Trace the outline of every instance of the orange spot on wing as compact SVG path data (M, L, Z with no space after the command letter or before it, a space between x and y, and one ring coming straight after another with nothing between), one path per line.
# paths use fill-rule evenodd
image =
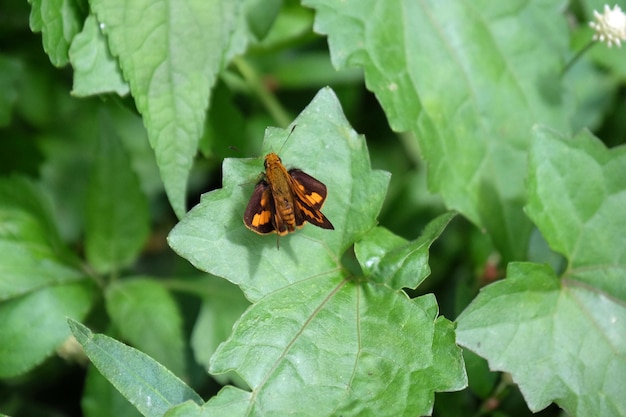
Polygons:
M255 214L251 222L253 226L258 227L261 225L265 225L266 224L270 221L271 215L270 211L266 210L259 213Z

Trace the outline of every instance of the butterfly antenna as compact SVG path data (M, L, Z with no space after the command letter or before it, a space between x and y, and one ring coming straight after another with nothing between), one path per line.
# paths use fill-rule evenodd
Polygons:
M293 126L290 131L287 137L281 146L278 152L276 153L280 154L284 146L287 142L293 132L297 126L298 125L293 125Z

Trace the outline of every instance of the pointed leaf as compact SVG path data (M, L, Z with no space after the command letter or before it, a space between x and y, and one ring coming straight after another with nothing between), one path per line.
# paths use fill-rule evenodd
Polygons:
M69 327L89 358L99 371L145 416L161 416L172 406L191 400L199 404L203 403L202 399L188 386L160 364L148 356L107 336L100 334L93 334L88 328L76 321L68 319Z
M181 314L173 297L157 280L145 278L128 278L122 281L118 281L108 287L105 294L107 312L123 337L143 352L150 355L174 373L182 377L186 376L185 363L185 357Z
M86 205L86 255L91 265L97 270L103 272L118 270L135 260L145 241L149 232L149 214L147 200L140 187L138 179L131 167L130 161L115 132L107 127L108 115L102 112L102 129L98 149L91 174Z
M355 245L355 253L363 269L371 273L373 280L383 282L395 289L410 288L415 288L431 273L428 264L428 251L430 246L439 236L455 214L451 213L446 213L431 221L426 227L419 239L409 242L394 235L380 227L373 230Z
M367 85L376 95L395 131L413 131L422 155L429 167L428 177L430 190L441 193L448 207L459 211L488 232L506 259L520 259L524 256L532 226L522 211L525 194L526 155L531 127L536 123L544 123L563 131L568 131L573 100L560 88L561 57L568 51L568 32L566 19L562 18L562 4L551 0L494 2L489 0L446 2L435 0L417 2L409 0L391 1L366 0L362 1L304 0L304 4L316 9L315 30L328 35L332 59L336 67L361 66L364 70Z
M255 300L276 289L303 279L336 272L341 255L357 238L375 225L375 218L381 207L389 177L385 172L371 170L364 140L351 129L332 90L326 88L321 90L309 105L294 122L297 127L286 142L288 131L269 129L264 142L264 152L278 152L287 168L298 167L327 185L328 195L322 211L334 223L335 230L324 230L308 224L301 230L279 239L280 249L277 249L276 235L262 236L249 231L243 224L243 214L259 174L263 169L263 158L244 160L227 159L224 163L224 188L204 195L200 204L192 209L170 234L168 240L172 248L201 270L223 277L240 286L249 300ZM307 252L307 270L301 267L303 261L296 255Z
M187 179L202 131L209 101L209 93L218 72L230 56L243 50L245 44L241 37L235 37L235 29L241 14L241 1L223 0L202 1L196 0L181 3L175 0L144 0L129 2L122 0L93 0L91 5L104 28L112 54L118 58L124 77L128 81L138 109L142 114L168 196L177 215L181 218L185 211L185 196Z

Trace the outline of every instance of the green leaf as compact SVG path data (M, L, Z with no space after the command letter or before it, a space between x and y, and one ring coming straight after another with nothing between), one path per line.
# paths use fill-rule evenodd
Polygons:
M377 96L393 129L397 131L411 131L418 140L419 149L429 168L428 176L430 190L441 193L448 208L457 210L488 232L506 260L524 258L532 226L522 211L525 197L526 151L529 146L530 129L537 122L568 132L573 99L561 89L560 73L563 54L567 51L568 35L567 22L562 17L562 4L551 0L494 2L486 0L469 2L413 1L381 1L339 2L332 0L304 0L304 4L316 9L315 30L328 34L332 60L336 67L363 66L367 85Z
M137 417L141 416L138 410L131 404L97 371L95 367L91 366L87 369L87 374L81 402L81 407L84 417L117 417L121 416L128 417Z
M11 299L48 286L74 282L84 279L84 274L68 264L50 213L49 202L42 198L42 191L31 182L19 177L12 177L7 179L0 179L0 301Z
M102 112L101 132L98 149L91 174L86 203L86 223L85 227L87 259L95 269L102 272L118 270L135 260L149 233L149 214L147 200L141 189L136 175L132 170L130 161L115 132L108 128L108 121L112 120L107 113Z
M20 77L21 72L23 71L21 62L16 59L7 57L0 55L0 89L3 93L0 97L0 127L4 127L10 124L14 105L17 98L16 82Z
M395 289L410 288L415 288L431 273L428 264L428 250L431 244L438 238L455 214L450 212L440 216L428 224L419 239L409 242L380 227L373 229L360 241L355 244L355 253L364 270L375 281L384 283Z
M283 4L283 0L245 0L245 14L247 22L247 25L256 39L262 39L266 36L275 20Z
M568 259L569 265L566 274L568 278L587 283L626 302L626 209L626 183L626 146L608 150L603 143L588 132L584 132L571 139L566 139L546 128L537 128L530 156L529 197L527 212L542 232L549 245Z
M565 255L569 265L559 280L548 266L521 263L508 265L507 279L485 288L458 319L458 342L488 359L491 369L509 371L520 388L531 410L538 411L554 401L571 415L613 416L626 414L626 402L621 389L626 383L626 332L623 324L626 319L626 258L623 249L626 244L626 219L623 208L626 203L626 148L608 149L590 134L584 132L572 139L566 139L545 128L537 128L529 160L529 201L527 210L552 248Z
M7 377L19 375L29 370L40 363L70 336L69 332L65 324L66 317L83 318L91 305L94 294L93 287L85 283L73 283L62 285L45 287L22 296L0 303L0 320L3 324L0 328L0 338L2 342L0 349L0 377Z
M226 160L224 170L224 188L204 195L201 202L176 227L169 236L170 246L201 269L223 276L241 287L249 299L256 301L237 322L230 338L218 347L211 359L210 372L218 374L234 371L243 378L253 392L223 391L216 397L221 415L282 415L289 412L301 415L391 415L396 416L426 414L432 410L434 392L458 389L466 384L460 349L455 345L451 322L437 318L438 310L434 296L412 301L404 293L366 278L351 275L340 263L341 255L353 244L373 229L389 178L386 173L371 170L365 142L349 126L332 91L322 89L296 120L293 132L269 129L264 146L265 151L279 151L286 165L300 167L327 185L328 195L323 211L336 227L331 231L307 225L301 230L282 238L277 249L275 235L260 236L246 229L241 219L251 188L240 186L254 181L262 167L260 159L244 161ZM452 215L444 215L429 227L425 238L418 244L408 244L403 258L390 256L388 271L401 262L414 272L425 259L424 254L413 257L415 250L438 234ZM409 281L404 276L397 284ZM434 351L446 360L434 357Z
M184 2L184 8L175 0L142 0L129 3L123 0L93 0L91 5L107 37L110 50L119 61L124 77L128 81L138 109L142 114L168 196L177 215L181 218L185 211L185 196L187 179L204 125L211 87L215 82L216 76L229 58L245 49L245 38L235 30L241 14L241 1L223 0L202 1L198 0Z
M70 334L64 324L65 316L83 318L91 305L93 288L85 280L84 274L72 266L72 261L61 244L51 216L49 202L42 197L42 191L31 182L20 177L0 178L0 322L4 324L0 328L0 376L5 377L18 375L27 371L40 363L56 349Z
M486 287L458 319L457 339L459 343L488 359L491 369L509 372L520 388L531 410L539 411L554 401L571 416L613 416L626 414L626 401L622 389L626 383L626 333L624 329L626 310L623 303L592 287L568 278L559 281L549 267L527 263L514 263L509 265L507 279Z
M108 287L105 293L106 309L114 324L119 330L122 336L143 352L151 356L177 375L183 378L186 374L185 363L184 344L182 330L182 318L176 302L168 291L157 280L144 278L129 278L122 281L118 281Z
M223 277L240 286L249 300L257 300L265 294L291 283L323 274L335 274L341 254L357 239L376 224L375 218L381 207L389 177L385 172L371 170L364 140L351 129L332 90L325 88L320 91L308 106L294 122L296 128L286 142L289 132L281 129L268 129L263 147L265 152L279 152L287 168L298 167L327 185L328 193L327 200L322 210L334 225L334 232L307 225L296 233L280 238L278 250L276 235L264 236L258 235L245 228L242 219L247 203L259 174L263 169L263 158L247 159L225 159L223 168L224 188L203 195L202 199L172 231L168 238L171 247L201 270ZM306 270L302 268L302 261L296 254L307 253Z
M231 417L243 416L247 416L247 409L252 393L230 386L225 386L219 391L217 395L211 398L204 406L205 409L215 414L210 415L227 415Z
M43 46L52 64L58 67L64 66L68 61L68 51L73 38L80 30L81 21L77 3L72 0L28 0L32 7L30 18L30 27L33 32L42 32Z
M162 416L169 408L189 400L202 404L202 399L182 381L160 364L148 356L107 336L100 334L93 334L89 329L78 322L68 319L69 327L91 361L102 374L106 378L145 416Z
M195 292L202 300L202 305L194 326L190 342L196 361L208 369L209 365L209 360L219 345L228 338L235 323L243 313L250 305L238 288L225 280L214 277L208 277L197 280L193 285L199 289ZM225 385L227 379L233 379L237 377L229 374L228 378L216 378Z
M129 92L128 84L123 79L116 60L111 56L105 38L100 29L95 16L90 15L86 20L81 32L74 37L69 52L69 58L74 71L72 95L82 97L110 92L114 92L122 96Z
M255 394L250 400L249 411L279 415L288 410L299 410L300 415L316 416L349 414L366 416L395 415L426 415L432 408L434 390L457 389L465 385L460 350L453 345L454 335L443 343L439 342L446 330L437 328L432 312L402 295L379 286L370 284L358 285L337 275L300 282L270 294L254 305L243 315L230 339L219 347L212 360L211 372L219 373L234 369L246 380ZM456 349L456 363L445 363L446 374L453 374L452 383L438 373L442 365L434 357L434 351Z

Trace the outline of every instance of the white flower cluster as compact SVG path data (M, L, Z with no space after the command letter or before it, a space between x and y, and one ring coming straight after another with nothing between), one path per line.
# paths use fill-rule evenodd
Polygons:
M593 38L594 41L606 42L610 48L614 44L620 47L621 45L621 41L626 41L626 15L617 4L612 10L608 5L604 5L604 14L594 11L594 15L595 21L588 23L595 31Z

